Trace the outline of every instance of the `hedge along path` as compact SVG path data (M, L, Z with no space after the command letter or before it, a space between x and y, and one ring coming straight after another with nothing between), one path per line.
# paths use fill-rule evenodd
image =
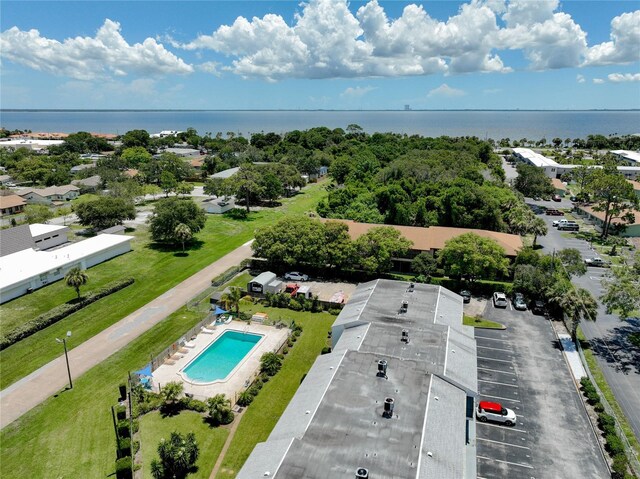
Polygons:
M75 348L69 351L69 359L72 376L76 378L116 352L182 306L191 298L208 288L211 283L211 278L218 275L252 255L251 240L224 256L155 299L149 303ZM64 354L0 392L0 429L4 427L66 386L68 379Z
M125 279L112 282L96 291L90 293L79 301L72 304L66 303L58 306L19 326L0 338L0 351L33 334L57 322L87 306L134 283L135 279L131 277Z

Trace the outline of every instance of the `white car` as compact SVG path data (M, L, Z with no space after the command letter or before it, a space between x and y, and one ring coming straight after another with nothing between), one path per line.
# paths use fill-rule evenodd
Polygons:
M513 410L505 408L498 403L486 401L480 401L476 413L476 417L479 421L484 422L490 421L504 424L507 426L512 426L516 424L517 418Z
M285 280L300 281L306 281L309 279L308 275L297 272L289 272L284 275Z
M495 307L506 308L508 305L508 301L505 294L501 292L494 292L493 297L494 308Z

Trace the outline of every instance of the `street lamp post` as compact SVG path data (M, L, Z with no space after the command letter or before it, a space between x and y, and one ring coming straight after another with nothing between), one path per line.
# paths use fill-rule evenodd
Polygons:
M66 343L66 339L64 336L63 339L60 339L56 338L56 341L63 344L65 354L67 370L68 374L69 384L69 389L72 389L73 385L72 384L72 380L70 370L68 355ZM70 337L72 333L69 330L66 334L66 337Z

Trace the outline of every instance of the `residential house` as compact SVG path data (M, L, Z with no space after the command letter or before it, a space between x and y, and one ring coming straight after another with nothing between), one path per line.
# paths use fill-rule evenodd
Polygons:
M0 216L2 216L20 213L24 210L24 207L27 203L25 199L15 194L10 194L12 195L0 196Z
M625 223L618 219L613 219L611 225L614 228L609 232L612 234L617 234L623 237L640 237L640 211L632 209L628 210L633 214L634 219L631 224ZM595 211L592 206L580 205L576 205L576 209L579 215L593 223L598 230L601 231L604 224L605 215L604 212ZM620 227L625 226L624 231L617 233L616 230L616 224Z
M35 188L24 188L18 191L17 194L26 200L28 204L43 204L47 205L56 202L61 202L73 200L80 195L80 188L73 185L64 185L62 186L53 186L41 189Z

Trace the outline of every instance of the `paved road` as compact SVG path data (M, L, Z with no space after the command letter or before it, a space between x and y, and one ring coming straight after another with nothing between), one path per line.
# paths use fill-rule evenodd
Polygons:
M488 301L483 317L507 325L507 330L475 330L478 352L478 387L481 400L497 402L515 411L518 423L512 428L493 423L477 423L477 474L479 478L572 478L602 478L610 476L574 382L549 322L542 316L535 316L529 311L514 311L510 305L505 309L494 308Z
M640 439L640 354L628 344L628 335L632 332L640 332L640 320L621 321L617 315L606 314L604 307L600 303L596 322L582 322L581 328L590 343L606 379L629 422L636 436ZM588 242L575 238L566 238L555 228L551 227L551 221L559 217L541 215L549 223L549 232L547 236L538 239L538 243L544 247L543 251L550 253L555 249L574 248L579 250L584 258L596 256ZM572 278L573 283L590 291L596 299L602 295L601 277L607 270L600 268L588 268L587 274L581 277ZM534 202L527 200L528 203L544 204L546 202Z
M190 299L209 287L211 279L251 256L251 242L248 242L203 269L149 303L75 348L69 351L69 359L72 378L78 377L116 352L184 305ZM3 428L25 413L65 387L68 383L64 354L29 375L0 392L0 428Z

